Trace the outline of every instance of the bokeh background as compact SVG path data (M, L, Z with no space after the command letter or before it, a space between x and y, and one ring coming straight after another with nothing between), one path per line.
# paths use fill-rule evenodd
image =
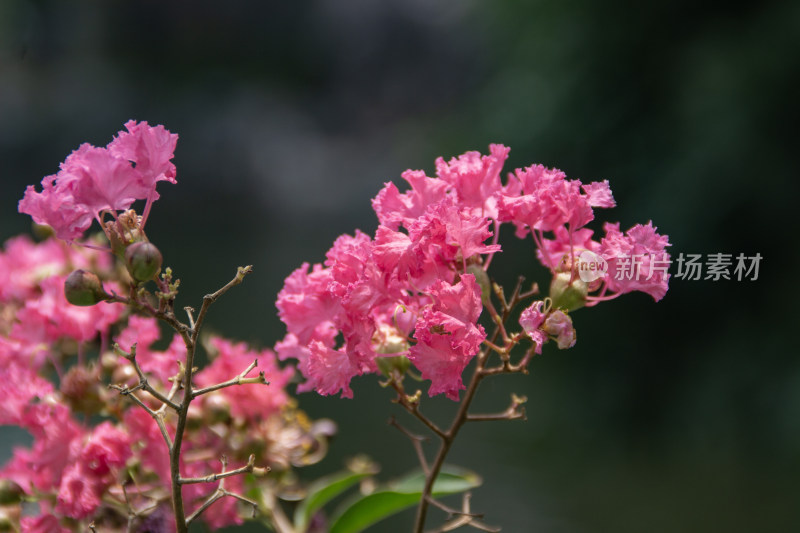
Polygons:
M231 337L268 347L284 334L273 303L284 278L303 261L319 262L335 237L358 228L372 234L377 224L369 202L384 183L408 168L433 170L433 160L503 142L512 148L508 169L538 162L585 181L609 178L619 207L599 214L626 227L652 219L678 252L763 255L758 281L672 281L668 296L658 304L639 293L574 314L580 342L567 353L550 346L532 362L531 375L485 382L478 407L504 409L510 390L528 396L528 421L466 426L449 460L481 472L486 484L474 492L473 507L508 532L777 532L800 531L800 355L797 346L797 236L800 2L733 2L715 6L679 0L657 2L354 0L294 2L73 2L6 0L0 3L0 240L30 230L30 219L15 212L25 187L49 174L82 141L104 146L127 119L147 120L181 134L176 155L179 185L163 184L147 230L182 281L182 303L189 304L228 280L237 265L254 263L256 274L214 306L208 324ZM354 381L355 400L301 395L300 404L314 417L333 417L341 427L328 459L304 475L316 476L339 468L347 457L363 451L380 463L386 480L416 465L410 445L386 423L390 413L405 417L371 376ZM510 231L502 236L508 247L492 266L501 281L523 273L533 280L547 280L528 243L515 243ZM413 515L408 513L371 531L408 532ZM3 462L20 433L1 428ZM441 398L427 403L435 416L445 416L453 405Z

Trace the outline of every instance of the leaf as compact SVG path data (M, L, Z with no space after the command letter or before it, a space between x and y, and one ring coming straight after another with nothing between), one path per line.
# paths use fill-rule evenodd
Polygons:
M416 504L420 501L424 487L425 477L422 472L416 472L382 489L378 490L368 495L360 497L350 502L348 506L334 519L331 525L330 533L358 533L370 526L400 511ZM454 467L444 467L437 478L432 491L432 496L436 497L463 492L479 486L482 482L481 478L476 474L470 471Z
M365 478L374 475L374 470L355 472L347 470L321 478L310 485L307 495L297 507L294 516L295 531L305 532L314 514L328 502Z

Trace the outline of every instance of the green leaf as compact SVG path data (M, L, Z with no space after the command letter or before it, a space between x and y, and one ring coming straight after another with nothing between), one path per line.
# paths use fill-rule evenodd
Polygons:
M348 470L321 478L311 484L307 495L297 507L294 516L294 524L297 532L305 532L314 514L328 502L365 478L374 475L374 470L355 472Z
M330 533L358 533L370 526L402 510L415 505L420 501L426 476L421 472L416 472L382 489L378 490L368 495L359 497L351 502L332 522ZM444 467L434 483L432 494L435 497L464 492L480 485L482 481L478 475L470 471L454 467Z

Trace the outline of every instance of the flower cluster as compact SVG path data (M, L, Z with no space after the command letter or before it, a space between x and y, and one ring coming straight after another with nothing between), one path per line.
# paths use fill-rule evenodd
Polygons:
M403 193L392 183L387 183L372 202L379 224L373 238L361 232L339 237L327 254L324 264L305 264L288 276L276 304L289 333L275 348L281 358L295 358L306 381L300 388L326 395L340 392L343 397L352 397L350 382L352 377L385 369L384 358L406 357L430 383L429 395L442 393L456 401L462 388L462 372L484 343L487 333L478 321L491 289L487 271L493 256L501 250L498 240L502 223L512 223L519 239L531 234L540 260L554 274L549 302L536 302L522 319L523 331L537 343L537 353L548 338L555 338L560 349L570 347L576 341L569 310L634 290L644 291L659 300L666 290L667 280L659 277L636 284L603 279L589 287L576 277L574 255L584 249L601 253L610 261L622 253L663 252L668 238L656 234L652 225L635 227L623 236L616 225L606 224L607 236L599 243L591 240L592 230L585 227L594 217L594 208L611 208L615 203L607 181L587 183L567 179L563 172L537 165L514 171L504 183L501 174L509 149L501 145L490 145L488 156L471 151L449 161L436 160L436 177L429 177L423 171L409 170L402 174L409 188Z
M125 124L127 131L121 131L104 149L85 143L76 150L61 164L59 172L42 180L42 191L38 193L32 185L28 187L19 205L20 212L31 215L37 223L50 226L61 240L72 241L82 236L95 219L104 227L103 215L108 212L118 221L118 212L124 212L137 200L146 200L142 225L147 217L152 202L159 197L155 187L160 180L175 183L176 170L172 160L178 136L169 132L162 126L150 127L146 121L138 123L132 120Z
M170 307L178 288L169 270L161 274L161 255L141 231L158 181L174 182L175 168L170 161L178 138L163 128L131 121L105 149L83 145L65 160L58 175L45 178L43 193L29 187L19 207L37 222L50 225L56 237L37 243L26 237L12 238L0 251L0 394L5 402L0 424L24 428L33 436L32 446L16 448L10 461L2 467L4 516L16 517L12 527L22 531L86 530L92 522L102 530L171 531L176 527L171 496L171 448L164 444L177 437L180 416L185 416L180 458L180 476L197 480L219 471L222 456L233 465L255 464L272 469L277 475L257 482L279 491L296 482L289 473L292 467L314 463L326 455L326 439L336 430L329 421L311 422L284 391L295 370L280 367L276 354L270 349L258 351L219 337L201 338L211 362L192 374L191 392L203 391L185 413L168 405L188 404L185 381L187 353L186 325L165 339L161 321L177 323ZM202 518L212 529L243 522L243 513L236 498L223 498ZM193 482L182 488L188 512L201 508L218 489L215 483ZM101 251L90 241L76 241L96 218L111 241L111 250ZM263 372L256 381L270 385L253 388L219 386L257 366ZM242 476L226 478L225 495L244 493L257 483ZM38 516L21 516L22 499L38 502ZM143 217L128 209L136 199L147 200ZM143 390L163 390L166 403ZM145 286L154 282L159 290L152 295Z

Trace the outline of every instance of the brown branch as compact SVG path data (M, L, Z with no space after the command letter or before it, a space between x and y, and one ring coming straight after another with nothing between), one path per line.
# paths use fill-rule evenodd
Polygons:
M258 365L258 361L254 360L247 369L235 377L227 381L213 385L200 389L193 390L190 397L194 398L226 387L248 384L262 384L267 385L271 384L266 379L263 371L259 373L258 377L246 378L246 375Z
M190 478L180 478L179 483L184 484L207 483L213 482L225 478L245 473L249 473L253 472L255 465L255 456L251 454L246 465L237 469L213 474L204 477Z
M206 510L218 500L226 496L230 496L243 502L253 506L253 515L254 517L258 507L257 502L238 494L229 491L224 488L224 484L225 478L235 474L225 472L227 465L227 459L224 455L221 459L223 475L219 475L220 482L216 491L195 511L185 520L186 527L196 519ZM254 456L252 454L248 463L249 471L253 471Z
M399 423L393 415L389 420L389 424L401 431L405 435L410 439L418 458L421 467L424 473L427 475L429 471L429 466L422 447L422 442L428 440L425 437L412 433Z
M139 383L138 387L144 390L163 404L167 405L175 411L179 411L179 406L173 402L169 398L158 391L150 385L148 379L137 362L136 355L136 342L131 346L130 353L123 351L118 344L114 343L112 347L113 351L131 363L136 372L139 379Z
M215 292L204 296L200 311L195 322L195 327L191 329L192 334L191 337L194 342L196 342L209 308L211 304L233 287L241 283L246 275L253 271L253 267L249 265L247 266L238 268L236 276L224 286Z
M392 377L390 380L390 384L398 394L398 397L395 401L405 408L410 413L418 419L434 433L441 438L444 438L445 433L442 429L419 410L418 399L411 401L410 400L399 380Z

